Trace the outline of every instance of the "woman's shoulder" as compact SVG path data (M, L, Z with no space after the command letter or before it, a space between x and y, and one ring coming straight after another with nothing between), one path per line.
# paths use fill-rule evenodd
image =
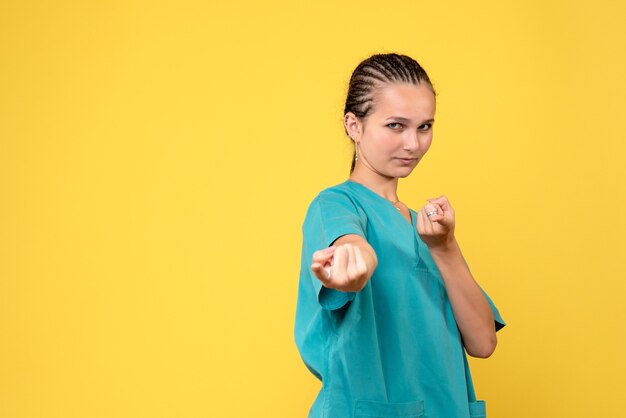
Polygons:
M327 187L317 193L310 203L309 206L309 213L313 210L317 211L321 210L325 212L332 212L341 208L347 209L351 208L354 212L361 212L361 204L359 200L358 194L349 180Z
M350 196L354 194L350 186L350 181L346 179L346 181L330 186L322 190L317 194L316 199L321 197L322 198L337 196Z
M313 199L310 205L312 206L327 203L337 203L348 204L356 208L360 208L364 206L364 200L367 196L362 193L355 185L357 184L349 180L347 180L340 183L327 187L319 192Z
M367 224L367 215L363 205L349 181L346 181L327 187L320 191L313 199L309 205L305 218L303 226L303 230L318 233L320 227L328 231L343 231L352 226L354 231L364 231Z

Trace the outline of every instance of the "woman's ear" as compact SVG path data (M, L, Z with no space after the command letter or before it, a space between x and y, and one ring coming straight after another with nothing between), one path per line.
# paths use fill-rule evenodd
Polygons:
M357 118L355 114L351 112L347 112L344 117L344 127L348 136L355 142L359 142L362 130L361 121Z

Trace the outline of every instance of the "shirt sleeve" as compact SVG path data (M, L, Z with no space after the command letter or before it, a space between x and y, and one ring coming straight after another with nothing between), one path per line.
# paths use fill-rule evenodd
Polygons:
M487 293L481 288L490 306L494 316L495 324L495 328L496 332L503 328L506 324L506 323L502 318L497 307L496 307L494 303Z
M495 327L496 332L503 328L506 324L501 315L498 309L490 297L480 285L479 287L483 293L492 311L494 317ZM466 264L471 273L471 269L467 263Z
M338 192L325 191L319 194L310 205L303 227L303 263L311 263L313 253L331 245L340 237L349 234L356 234L366 239L366 218L364 213L358 209L349 196ZM324 287L309 268L308 272L319 303L322 308L329 310L339 309L355 297L355 292L345 292Z

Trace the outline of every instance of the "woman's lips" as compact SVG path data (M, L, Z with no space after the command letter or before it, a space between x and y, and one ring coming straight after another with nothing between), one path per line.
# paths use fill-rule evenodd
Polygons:
M417 158L395 158L402 163L402 164L407 165L411 164L417 160Z

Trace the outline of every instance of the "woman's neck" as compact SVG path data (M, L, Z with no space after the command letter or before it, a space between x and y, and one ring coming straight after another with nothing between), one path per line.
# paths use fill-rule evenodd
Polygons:
M397 193L398 178L381 176L369 171L365 173L361 168L359 171L359 167L355 167L355 169L349 178L351 180L365 186L386 199L393 202L398 200Z

